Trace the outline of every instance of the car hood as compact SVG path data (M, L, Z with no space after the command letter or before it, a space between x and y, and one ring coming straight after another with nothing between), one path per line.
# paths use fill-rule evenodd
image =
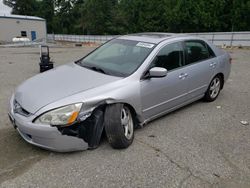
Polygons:
M15 96L15 100L26 110L31 113L35 113L37 111L41 108L51 103L61 99L75 94L81 92L116 81L123 78L107 75L84 68L74 63L70 63L72 64L67 64L35 76L27 80L23 83L16 89Z

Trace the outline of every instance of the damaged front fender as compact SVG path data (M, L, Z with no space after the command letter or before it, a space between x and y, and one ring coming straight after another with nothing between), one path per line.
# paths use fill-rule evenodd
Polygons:
M58 129L63 135L74 136L82 139L86 142L87 142L90 149L93 149L98 147L100 141L104 126L104 106L100 107L99 107L93 111L91 115L83 121L78 122L68 127L58 127Z

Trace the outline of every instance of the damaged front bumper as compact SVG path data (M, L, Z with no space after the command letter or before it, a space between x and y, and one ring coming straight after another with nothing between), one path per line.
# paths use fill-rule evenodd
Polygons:
M13 110L13 106L10 106L9 113L9 117L13 125L17 130L24 140L33 145L46 149L59 152L65 152L76 151L85 150L89 148L88 143L86 142L81 138L76 137L74 136L64 135L59 131L57 127L52 127L48 125L35 124L31 121L36 117L32 115L32 116L27 117L23 116L14 112Z
M72 136L64 135L55 127L46 126L35 124L29 121L24 120L19 114L9 114L10 118L15 127L24 140L33 145L46 149L59 152L64 152L77 151L84 150L88 149L88 143L86 143L83 139Z

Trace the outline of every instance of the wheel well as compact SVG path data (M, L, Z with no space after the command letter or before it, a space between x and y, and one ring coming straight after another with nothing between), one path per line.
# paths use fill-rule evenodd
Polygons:
M133 116L135 121L136 127L139 125L139 119L135 110L130 104L126 103L121 103L128 107L132 114L132 116ZM105 113L105 107L110 104L106 104L103 109L104 111L104 115ZM114 104L116 103L112 103L110 105Z
M126 105L132 113L133 116L135 121L135 129L139 124L139 120L137 114L135 110L130 104L126 103L123 104Z
M215 76L219 76L220 77L222 82L221 89L223 89L224 83L224 77L223 73L219 73Z
M135 123L135 127L136 129L139 125L139 121L140 122L138 118L137 114L135 110L130 104L126 103L121 103L127 106L131 112L133 117L134 117ZM96 108L97 109L99 108L103 110L104 114L105 117L105 109L107 105L111 105L116 103L107 104L107 102L105 105L101 105ZM105 131L105 125L102 132L102 136L106 137L104 136L106 136Z

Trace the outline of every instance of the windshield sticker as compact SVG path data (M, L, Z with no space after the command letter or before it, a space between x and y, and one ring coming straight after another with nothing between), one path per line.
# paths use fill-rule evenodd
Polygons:
M136 46L140 47L149 48L153 48L154 46L154 44L147 43L139 42Z

